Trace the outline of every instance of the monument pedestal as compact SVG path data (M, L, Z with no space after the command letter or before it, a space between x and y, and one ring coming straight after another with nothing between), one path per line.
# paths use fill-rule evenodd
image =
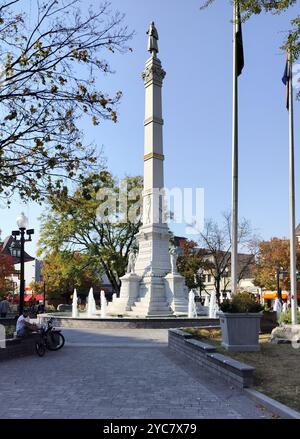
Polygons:
M138 234L136 235L139 246L139 251L135 267L135 272L140 276L148 275L152 272L159 276L163 276L171 270L169 250L170 233L167 224L146 224L141 227Z
M185 278L178 273L170 273L165 276L164 280L167 298L171 301L171 307L173 311L176 315L188 315L188 308L189 304L187 296L186 298Z
M150 273L144 276L139 285L139 296L137 300L132 307L129 315L133 316L144 317L156 317L154 316L167 317L173 315L173 312L166 299L166 294L164 281L163 277L152 274L154 273Z

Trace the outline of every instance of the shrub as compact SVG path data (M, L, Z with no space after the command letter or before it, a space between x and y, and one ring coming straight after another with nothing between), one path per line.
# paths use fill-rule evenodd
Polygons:
M280 320L278 320L282 323L289 324L291 324L291 312L290 309L287 313L283 313L283 311L280 316ZM300 313L298 310L297 317L297 323L300 324Z
M13 338L14 334L15 330L16 332L16 327L13 325L8 325L10 326L5 326L5 337L6 339L10 339Z
M233 313L255 313L263 311L263 306L259 303L257 303L255 298L253 294L248 292L243 292L241 293L235 294L231 300L225 299L220 305L220 309L222 312Z

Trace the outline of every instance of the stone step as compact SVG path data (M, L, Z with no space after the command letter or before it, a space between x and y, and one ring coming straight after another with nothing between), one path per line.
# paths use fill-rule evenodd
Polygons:
M131 306L142 307L148 306L147 307L151 305L158 306L170 306L166 300L164 301L144 300L146 301L140 301L136 302Z
M141 313L139 312L138 316L141 317L153 317L151 318L160 317L174 317L174 313L173 315L172 311L154 311L156 312L148 311L147 310L143 313ZM134 311L130 311L129 313L128 311L128 315L134 317L136 316L136 313Z
M144 294L141 294L141 298L145 297L149 295L151 295L155 297L159 297L164 298L166 297L166 295L165 291L160 291L160 290L158 291L151 292L149 291L145 291Z
M152 306L154 305L146 306L137 306L133 305L132 307L132 311L138 312L142 312L150 309L152 311L162 311L163 313L168 312L170 312L170 307L166 305L162 306Z
M143 300L143 299L139 301L135 301L134 304L135 305L139 305L137 306L143 305L156 304L162 306L165 304L168 305L168 304L167 300L158 300L148 299L148 298Z

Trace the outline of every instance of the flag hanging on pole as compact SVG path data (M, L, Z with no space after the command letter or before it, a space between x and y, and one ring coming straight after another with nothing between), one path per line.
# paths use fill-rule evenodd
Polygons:
M242 72L244 65L244 52L243 47L242 26L241 21L240 8L239 3L237 3L237 14L236 35L236 48L237 76L240 76Z
M290 73L290 69L288 55L287 57L286 63L285 67L284 74L282 78L282 81L286 87L286 107L288 111L289 109L289 87Z

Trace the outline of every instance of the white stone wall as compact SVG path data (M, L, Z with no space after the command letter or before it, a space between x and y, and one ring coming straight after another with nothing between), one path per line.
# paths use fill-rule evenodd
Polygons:
M39 260L35 259L36 260L30 261L25 263L24 267L25 287L25 288L30 286L29 285L33 282L41 280L40 279L40 266L41 262ZM18 292L20 287L20 279L16 276L12 276L12 280L16 285L16 292ZM15 267L16 271L20 271L20 264L16 264Z

